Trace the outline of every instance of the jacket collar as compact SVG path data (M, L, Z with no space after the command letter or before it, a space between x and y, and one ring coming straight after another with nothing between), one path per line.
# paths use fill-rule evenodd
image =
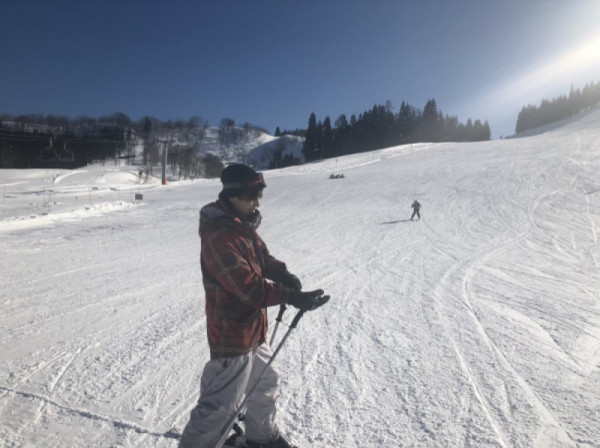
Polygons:
M200 211L200 231L204 225L215 225L225 227L238 228L248 230L255 230L259 227L263 217L257 209L251 216L245 217L241 216L229 200L220 195L218 200L203 207Z

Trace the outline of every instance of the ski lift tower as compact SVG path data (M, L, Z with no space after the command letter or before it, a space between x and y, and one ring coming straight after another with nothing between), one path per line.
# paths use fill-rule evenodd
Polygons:
M163 139L165 140L162 140L163 145L162 164L162 185L167 185L166 172L167 163L168 149L167 145L168 141L168 139Z
M166 170L167 166L168 154L168 144L173 143L175 139L175 135L173 131L168 131L164 137L159 139L159 142L163 144L162 165L162 185L167 185Z

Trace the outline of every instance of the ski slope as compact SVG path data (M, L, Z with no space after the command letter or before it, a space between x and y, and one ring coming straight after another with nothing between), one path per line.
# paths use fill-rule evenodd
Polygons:
M273 255L285 261L307 290L321 287L333 297L327 306L305 315L276 359L282 375L279 420L283 431L301 447L536 447L600 447L600 178L600 110L542 134L526 138L478 143L424 144L398 147L264 173L268 185L261 203L263 223L259 231ZM0 268L2 273L0 337L0 447L177 447L171 433L181 431L198 396L200 375L208 358L197 230L199 207L217 198L219 181L140 184L134 173L105 166L74 172L1 170ZM421 221L410 222L410 205L416 199L422 204ZM331 172L345 174L345 179L327 179ZM283 319L289 324L295 313L290 308ZM273 323L278 308L269 310ZM278 340L288 327L278 329Z

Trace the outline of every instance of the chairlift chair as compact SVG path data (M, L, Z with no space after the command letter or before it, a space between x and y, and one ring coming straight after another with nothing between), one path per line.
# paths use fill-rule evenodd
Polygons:
M39 160L45 162L50 162L55 161L58 159L58 155L53 145L53 143L52 138L49 138L49 146L40 150Z
M58 155L58 159L62 162L74 162L74 151L70 149L67 149L67 142L65 139L64 145L62 149Z

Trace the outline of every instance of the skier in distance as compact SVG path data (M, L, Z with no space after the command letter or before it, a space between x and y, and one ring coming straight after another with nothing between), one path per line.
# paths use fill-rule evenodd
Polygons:
M419 221L420 219L420 209L421 205L420 204L416 199L410 207L414 209L413 213L411 217L411 222L415 216L416 215Z
M262 218L258 209L263 190L266 186L262 174L243 164L233 164L224 169L221 175L222 188L217 201L206 205L200 211L199 233L201 240L200 260L205 294L205 306L210 359L205 365L201 379L200 396L181 437L179 448L222 448L216 445L222 436L223 426L235 413L244 398L246 391L251 388L271 358L272 352L267 340L267 307L288 304L302 310L313 310L330 300L321 289L303 293L300 280L287 270L285 263L273 257L256 231ZM253 394L248 398L245 415L245 433L247 446L253 448L295 448L279 430L275 419L279 374L272 363Z

